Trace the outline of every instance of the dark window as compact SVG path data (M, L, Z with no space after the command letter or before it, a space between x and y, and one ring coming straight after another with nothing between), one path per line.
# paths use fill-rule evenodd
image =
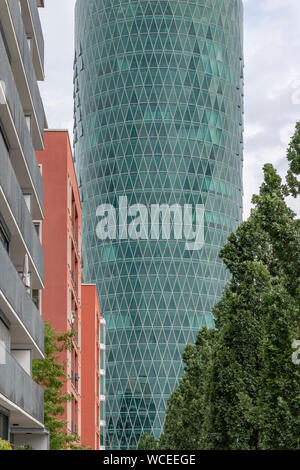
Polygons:
M8 416L0 412L0 438L4 440L8 440Z
M3 245L7 252L9 253L9 250L10 238L8 234L8 230L7 230L3 220L2 219L0 214L0 241Z
M38 237L40 237L40 222L35 222L34 225L35 229L37 233Z
M1 317L1 310L0 313L0 348L1 346L3 347L8 351L10 351L10 345L11 341L10 336L10 329L7 323Z
M37 309L40 310L40 291L37 289L33 289L32 292L32 299Z
M6 137L5 132L4 132L1 124L1 120L0 123L0 138L4 144L6 148L8 153L9 153L9 146L8 141Z

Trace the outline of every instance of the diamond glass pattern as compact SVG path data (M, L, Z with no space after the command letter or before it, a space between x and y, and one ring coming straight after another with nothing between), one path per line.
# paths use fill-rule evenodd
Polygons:
M146 432L160 435L163 426L167 398L178 382L183 370L181 355L187 342L193 342L202 325L214 326L211 310L220 297L228 275L218 255L228 236L242 220L242 193L243 67L242 34L243 8L240 0L76 0L76 51L74 69L74 128L75 160L83 207L83 270L85 282L97 282L101 307L107 323L107 403L106 407L107 447L113 449L135 449L141 435ZM118 208L118 197L128 196L128 204L205 204L205 247L199 251L186 251L184 240L128 240L100 241L96 236L96 210L99 204L109 203Z

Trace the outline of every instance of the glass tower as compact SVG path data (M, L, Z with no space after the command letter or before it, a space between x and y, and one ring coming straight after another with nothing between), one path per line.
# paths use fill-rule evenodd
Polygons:
M243 104L243 8L241 0L88 0L76 0L76 47L74 71L75 120L74 137L76 166L83 205L83 269L85 282L97 282L101 309L107 324L106 405L107 449L130 449L136 447L141 435L147 432L158 436L163 428L166 400L178 382L183 370L181 355L186 344L194 341L201 326L215 327L211 310L220 297L229 275L219 257L219 252L231 232L235 230L242 218ZM204 245L198 250L187 249L186 240L175 236L175 224L168 239L163 236L165 219L159 222L158 237L145 236L125 239L117 235L106 240L100 239L96 231L99 220L97 208L104 203L115 207L118 223L120 196L127 197L128 207L137 204L154 205L204 206ZM196 227L194 210L192 222Z

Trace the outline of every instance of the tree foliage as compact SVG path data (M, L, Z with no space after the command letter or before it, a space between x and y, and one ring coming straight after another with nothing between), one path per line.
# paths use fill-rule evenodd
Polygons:
M204 400L206 389L206 380L210 367L212 347L213 346L216 334L215 330L209 330L203 328L198 335L195 345L188 344L185 349L183 356L183 360L185 364L185 373L180 382L179 386L172 394L168 402L164 432L160 438L160 448L164 450L172 449L181 450L190 450L201 449L203 445L203 429L199 427L199 422L203 422L204 418Z
M216 331L200 330L195 346L187 345L183 358L186 366L184 374L177 389L173 392L168 402L164 432L155 444L156 448L177 450L216 449L250 450L259 449L300 449L300 366L292 363L293 341L300 340L300 224L295 214L287 205L285 197L290 195L297 199L300 193L300 122L287 152L289 167L285 185L271 164L264 165L264 181L257 196L253 196L254 207L249 218L229 238L220 255L232 276L223 294L222 298L213 311L216 323Z
M12 446L11 445L8 441L0 439L0 450L12 450Z
M45 351L44 349L45 360L33 360L33 378L44 390L44 426L50 430L50 450L62 450L80 447L80 442L78 436L68 433L66 429L67 422L61 418L65 411L65 405L72 400L72 395L63 393L63 388L66 379L66 375L65 371L66 367L65 363L61 362L61 354L63 351L72 350L73 331L68 332L61 334L56 333L48 321L45 324Z
M141 438L139 443L138 450L142 450L146 451L151 450L159 450L158 443L153 435L144 434Z

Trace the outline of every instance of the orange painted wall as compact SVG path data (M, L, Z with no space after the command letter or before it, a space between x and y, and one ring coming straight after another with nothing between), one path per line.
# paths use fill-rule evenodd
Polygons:
M64 332L72 328L72 312L70 312L70 298L74 300L71 310L77 310L77 319L74 326L78 328L77 339L74 343L74 354L77 358L78 369L76 368L80 380L81 371L81 270L81 205L73 161L68 131L45 131L45 150L37 152L37 159L42 168L42 174L44 186L44 220L42 226L42 241L45 257L45 289L42 295L42 313L44 320L49 320L57 332ZM68 429L81 435L81 386L80 381L75 381L75 359L73 361L70 353L62 353L61 360L68 363L66 372L68 376L64 391L73 394L77 410L71 404L67 404L64 419L68 420ZM76 283L72 282L71 272L74 267L68 264L68 250L72 252L74 260L77 260L77 270ZM70 190L73 195L73 202L74 212L70 206ZM72 229L72 220L76 230ZM77 213L76 224L74 214Z
M99 360L100 356L100 311L96 286L94 285L82 285L82 310L83 314L82 319L82 442L86 445L95 450L99 450L100 440L99 424L100 422L100 376L99 372L100 366Z

